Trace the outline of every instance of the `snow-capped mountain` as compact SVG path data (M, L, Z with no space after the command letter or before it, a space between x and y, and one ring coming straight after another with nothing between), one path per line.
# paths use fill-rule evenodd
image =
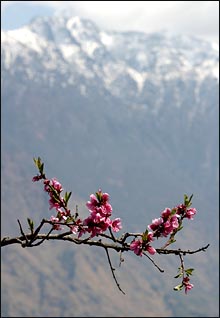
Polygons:
M19 29L2 33L2 52L3 68L13 71L13 65L17 63L17 59L22 59L25 64L29 63L32 67L26 67L26 74L29 79L36 81L47 80L51 85L59 74L63 80L60 85L71 85L77 82L79 78L84 79L85 83L91 81L98 83L102 82L102 88L117 96L125 96L129 93L129 97L135 97L144 98L147 85L161 86L161 82L166 82L178 78L184 80L195 78L200 84L206 77L218 78L219 56L218 46L213 43L203 42L197 39L184 36L172 36L166 33L159 33L147 34L136 32L126 32L122 33L102 31L91 21L76 17L66 18L61 16L50 18L37 18L29 25ZM130 88L128 92L124 93L124 88L128 84Z
M49 274L40 274L42 267L29 253L28 259L36 270L31 276L39 280L36 307L20 310L18 314L29 316L49 316L51 308L57 308L57 316L71 316L71 299L66 299L64 294L72 295L77 287L77 300L74 309L75 315L105 314L105 298L115 302L117 309L109 308L109 315L145 315L148 309L152 308L152 315L191 316L216 315L216 281L217 269L218 231L216 219L218 215L218 159L219 141L218 136L219 92L219 50L217 44L203 41L183 35L172 35L166 32L151 33L106 31L100 29L91 21L74 16L37 17L28 25L13 31L1 32L2 146L2 235L17 234L16 219L20 219L22 214L37 221L48 210L47 201L39 202L42 198L30 184L35 171L32 162L33 156L40 156L44 162L49 175L58 178L69 191L86 201L89 194L100 188L110 193L115 217L122 217L124 231L143 231L152 218L158 217L161 209L181 203L184 194L194 194L194 205L200 211L193 225L185 238L183 234L183 244L190 248L197 248L207 243L214 244L206 259L200 258L202 265L195 258L192 265L196 268L201 265L201 271L192 298L185 300L160 289L161 280L154 277L154 269L147 272L147 276L133 277L131 289L142 290L143 277L151 283L143 291L155 290L145 298L130 298L123 307L124 300L115 296L115 291L102 290L98 297L89 280L83 285L71 285L65 272L60 276L59 269L56 278L58 286L66 282L67 293L60 295L58 307L44 279ZM5 278L4 287L9 296L4 301L4 313L8 316L13 316L13 311L20 306L16 297L19 287L10 288ZM63 254L65 259L65 271L72 272L71 255L58 248L54 261L63 268ZM21 281L25 280L11 265L17 261L11 261L10 254L5 262L6 279L14 271ZM79 306L83 291L92 289L94 298L85 293L85 306ZM79 253L79 268L88 261L89 257ZM153 305L156 296L161 309ZM43 254L38 258L44 264ZM169 284L164 277L163 284ZM22 304L27 302L25 296Z

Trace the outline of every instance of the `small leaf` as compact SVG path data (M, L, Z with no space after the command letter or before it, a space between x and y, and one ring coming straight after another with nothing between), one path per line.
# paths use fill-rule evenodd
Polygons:
M100 191L96 192L96 196L99 202L101 203L102 199L102 193L103 192Z
M72 216L68 216L65 222L65 223L69 223L74 221L74 217Z
M190 269L186 269L185 271L188 276L191 275L192 275L192 273L194 270L194 268L188 268Z
M142 236L142 240L145 241L147 241L148 235L148 229L146 229Z
M179 231L183 229L183 225L182 225L176 230Z
M188 206L189 200L187 195L185 193L184 196L184 203L187 207Z
M32 234L34 230L34 224L33 220L32 220L29 218L27 218L28 224L29 224L29 228L31 231Z
M64 198L64 200L66 204L66 206L68 202L72 193L73 192L68 192L70 193L66 192Z
M173 288L175 291L179 291L182 290L183 286L183 284L180 284L178 285Z
M170 240L170 244L175 243L177 241L173 238L171 239Z
M189 204L191 202L193 195L194 194L192 194L189 199Z
M178 278L184 275L183 274L183 273L180 273L173 278Z
M41 159L39 156L36 160L36 158L33 158L35 164L38 169L40 170L42 163L41 164Z
M44 163L43 163L42 164L41 163L39 167L39 171L42 175L43 173Z
M192 203L191 202L193 195L193 193L188 199L188 197L185 193L184 195L184 203L186 206L187 207L191 206Z
M176 214L176 208L173 208L171 211L171 215L170 213L171 216Z

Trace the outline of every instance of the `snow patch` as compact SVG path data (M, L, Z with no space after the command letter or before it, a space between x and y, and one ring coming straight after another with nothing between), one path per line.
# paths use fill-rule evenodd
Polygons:
M103 45L107 46L107 47L112 45L113 43L113 37L104 32L100 32L100 39Z
M80 18L77 16L75 16L71 18L67 21L66 25L67 29L71 30L75 24L76 25L79 27L81 24Z
M79 52L79 47L78 47L74 45L63 44L59 46L61 51L64 58L68 60L70 58L75 54Z
M93 54L96 49L100 46L97 42L91 41L85 41L87 42L83 43L82 48L85 53L91 57L93 57Z
M139 94L142 91L144 83L147 77L147 72L145 72L141 73L132 68L127 68L128 75L129 74L132 78L132 79L136 81Z
M47 45L46 41L39 36L37 35L33 32L27 27L23 27L23 28L8 31L8 35L16 40L22 44L27 46L31 49L39 53L42 53L42 48L46 48L47 46Z

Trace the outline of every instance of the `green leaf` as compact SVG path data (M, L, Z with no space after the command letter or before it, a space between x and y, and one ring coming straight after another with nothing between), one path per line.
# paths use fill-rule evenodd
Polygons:
M66 206L68 202L72 193L72 192L67 193L69 192L65 192L64 199L64 200L66 204Z
M171 211L171 216L176 214L176 208L173 208Z
M189 199L189 202L191 202L193 195L194 194L192 194Z
M69 223L74 221L74 217L72 216L68 216L65 222L65 223Z
M175 243L177 241L173 238L171 239L170 240L170 244Z
M40 163L39 171L42 175L43 174L44 164L43 162L41 165Z
M146 229L142 236L142 240L145 241L147 241L148 233L148 229Z
M191 202L193 195L193 193L188 199L188 197L185 193L184 195L184 203L187 207L191 206Z
M35 164L38 169L40 170L42 165L41 160L41 158L39 157L37 158L33 158Z
M183 274L183 273L180 273L173 278L178 278L184 275Z
M27 219L29 226L29 228L31 231L32 234L34 230L34 223L32 219L28 218Z
M179 291L182 290L183 286L183 284L180 284L178 285L173 288L175 291Z
M194 270L194 268L188 268L190 269L186 269L185 272L188 276L191 275L192 275L192 273Z
M101 203L102 199L102 192L98 191L100 192L96 192L96 196L99 202Z
M185 193L184 196L184 203L187 207L188 206L189 200L187 195Z
M183 225L182 225L176 230L179 231L183 229Z

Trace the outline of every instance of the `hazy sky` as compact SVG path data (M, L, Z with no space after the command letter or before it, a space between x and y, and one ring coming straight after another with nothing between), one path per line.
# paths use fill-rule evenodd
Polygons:
M153 32L162 30L166 30L175 33L188 34L209 40L219 42L219 1L1 1L2 13L2 29L8 29L17 27L27 22L35 15L50 15L55 11L71 7L74 14L83 17L92 19L100 28L115 30L132 30L148 32ZM27 10L20 11L25 6Z

